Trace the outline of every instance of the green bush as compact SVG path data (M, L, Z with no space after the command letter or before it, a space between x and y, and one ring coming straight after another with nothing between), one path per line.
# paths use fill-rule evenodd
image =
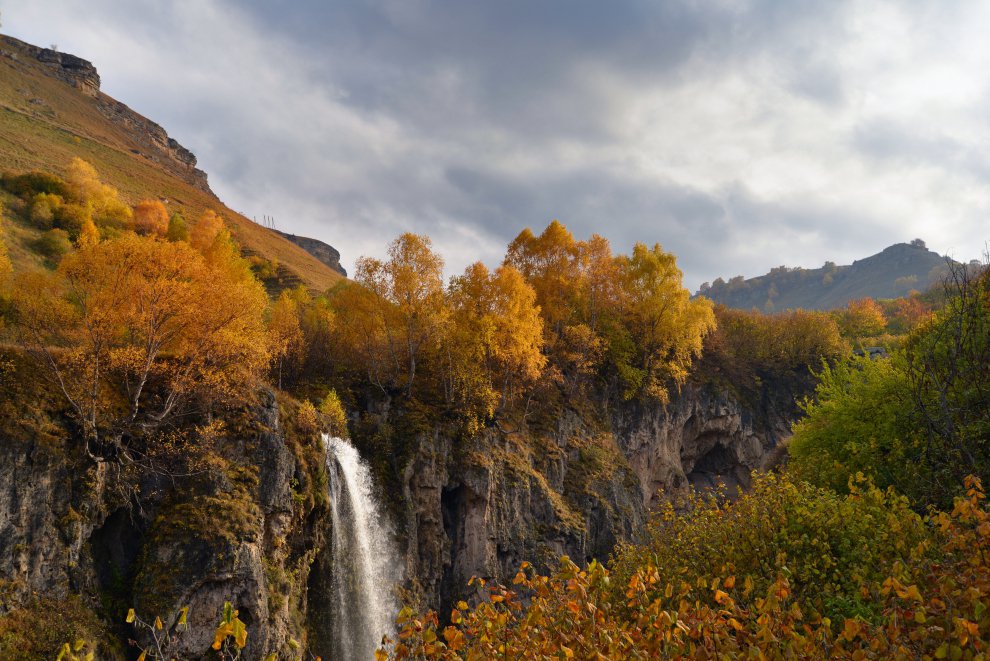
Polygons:
M806 416L792 427L794 434L788 447L791 470L799 477L819 486L827 486L844 493L850 478L862 472L881 486L895 486L899 491L916 499L920 467L917 460L923 449L912 420L912 403L910 383L906 375L903 354L896 353L888 360L857 359L822 369L814 396L802 404Z
M787 577L796 600L812 611L829 618L861 616L868 619L877 614L863 591L867 585L878 583L928 535L922 518L910 509L906 498L858 483L852 485L850 494L843 495L780 475L766 474L756 477L752 491L739 497L735 502L722 502L717 498L692 496L683 515L670 502L661 508L649 524L645 544L620 546L613 564L616 588L623 589L637 569L653 563L661 574L692 584L700 579L730 575L753 582L755 596L764 594L780 575Z
M805 404L806 417L796 425L789 450L795 472L806 480L840 489L852 475L862 472L872 477L880 487L892 486L910 498L919 510L930 504L944 509L950 507L967 474L990 481L990 307L990 270L977 278L967 271L958 271L945 287L947 295L944 309L909 335L902 348L883 361L862 360L823 370L814 400Z
M37 252L52 262L57 262L61 257L72 249L72 243L67 232L61 229L51 229L41 234L32 244L33 250Z
M181 213L175 212L170 216L168 227L166 234L166 239L173 242L182 241L188 241L189 237L188 227Z
M39 192L64 197L68 196L68 188L65 182L57 176L49 173L35 171L17 175L9 173L4 174L2 181L4 189L26 200Z

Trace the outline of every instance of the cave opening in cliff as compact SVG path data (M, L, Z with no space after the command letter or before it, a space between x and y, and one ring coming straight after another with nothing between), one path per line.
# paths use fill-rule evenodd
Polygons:
M132 600L132 586L136 560L143 541L143 532L135 523L128 508L120 508L111 513L100 527L94 529L89 540L89 544L93 559L96 578L101 591L124 603L130 604Z
M453 603L456 594L463 588L455 571L454 560L463 542L463 534L465 511L465 502L468 496L468 491L464 485L457 485L444 487L441 492L441 510L443 530L445 535L449 541L449 545L443 565L440 594L442 611L446 611L449 604Z
M725 484L731 496L734 492L739 483L735 470L737 465L736 459L728 448L717 442L711 449L696 461L691 471L687 476L689 483L699 491L711 491L720 483Z

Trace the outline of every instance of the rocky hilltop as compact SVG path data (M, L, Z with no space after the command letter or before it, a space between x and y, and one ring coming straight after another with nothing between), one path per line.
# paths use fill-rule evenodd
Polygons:
M783 311L788 309L829 310L842 307L852 300L867 297L877 299L894 298L907 295L912 290L925 291L939 280L946 271L947 259L927 249L923 241L916 241L895 244L874 255L855 261L850 265L838 265L830 261L818 269L790 268L783 266L774 268L766 275L748 279L738 276L726 281L721 278L703 285L698 293L729 307L748 310L755 309L767 312Z
M74 87L83 94L94 99L100 112L108 119L122 129L144 148L131 148L132 152L150 160L192 185L211 194L206 173L196 167L197 162L194 154L168 135L161 126L136 112L123 103L116 100L100 91L100 77L95 66L90 62L74 55L59 52L50 48L41 48L4 35L0 40L0 55L15 63L28 63L34 61L42 65L41 71ZM38 99L36 105L45 103L44 99Z

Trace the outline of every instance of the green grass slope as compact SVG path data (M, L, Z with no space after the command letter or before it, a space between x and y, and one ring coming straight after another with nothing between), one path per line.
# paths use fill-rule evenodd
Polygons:
M246 255L260 255L279 264L279 279L289 284L301 283L314 290L325 290L341 279L340 275L298 246L225 206L206 186L205 175L174 154L182 147L163 144L161 128L103 93L74 86L60 64L38 60L39 48L0 34L0 170L16 172L40 170L63 175L73 156L82 158L94 165L103 180L117 188L127 202L133 203L147 197L167 199L170 209L181 211L187 219L194 220L207 208L220 212ZM28 266L37 259L24 245L35 238L29 229L8 224L7 241L15 269Z

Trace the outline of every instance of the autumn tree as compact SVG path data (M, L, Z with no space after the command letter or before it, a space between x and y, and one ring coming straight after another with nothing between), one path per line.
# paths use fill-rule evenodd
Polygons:
M87 217L99 227L114 230L124 229L130 223L132 215L131 208L120 199L118 191L113 187L100 181L98 174L92 165L80 158L74 158L67 169L66 182L71 196L78 209L73 209L71 205L63 205L62 210L66 212L66 219L71 214L81 227ZM71 228L65 227L68 231L72 232Z
M548 330L559 335L576 310L575 302L579 297L578 291L581 283L578 267L578 244L568 229L558 221L554 219L539 236L535 236L527 227L509 245L504 263L517 269L533 288Z
M352 281L344 281L328 293L335 313L348 321L334 328L332 345L340 367L354 375L361 374L368 383L385 392L394 384L394 363L388 354L383 315L382 304L373 292L362 285Z
M600 368L606 353L607 335L613 339L623 334L615 329L615 323L619 316L623 297L618 259L613 255L608 241L596 234L586 241L577 241L564 225L554 219L538 237L529 229L524 230L510 243L504 263L517 269L534 290L544 321L544 350L552 367L547 373L551 380L559 382L574 396L583 396L583 389Z
M711 301L703 298L692 300L688 291L682 287L682 272L677 268L674 256L663 251L658 243L651 248L639 242L634 247L632 255L621 259L621 280L624 297L623 317L627 328L635 344L635 356L625 367L626 393L630 396L635 393L644 394L665 401L668 397L668 382L681 383L686 379L691 362L700 355L704 337L716 327Z
M225 228L223 221L213 210L206 210L201 215L189 234L189 242L195 249L204 254L212 250Z
M867 297L850 301L845 308L837 312L837 321L844 336L853 339L857 338L874 337L881 334L887 325L887 319L881 306L871 298Z
M84 244L63 259L54 273L34 272L24 274L16 283L14 298L19 334L25 346L42 359L85 434L90 455L98 460L125 450L127 436L156 428L192 401L209 402L232 396L250 386L268 361L262 316L267 298L257 281L237 277L237 271L222 264L213 264L186 244L168 242L126 234L117 239Z
M282 389L282 378L283 366L286 360L300 356L304 349L304 338L299 321L299 312L297 303L293 300L288 292L283 292L272 305L269 313L268 324L268 333L271 356L276 366L278 388Z
M314 297L302 286L292 290L292 295L299 306L300 314L300 325L304 339L304 354L302 360L306 373L312 374L327 373L332 369L332 357L329 351L333 338L333 332L337 324L336 315L327 297L322 295Z
M419 359L425 350L439 341L447 315L442 278L443 260L434 250L428 237L405 233L389 245L387 261L364 257L358 260L355 280L367 290L369 295L357 294L354 302L358 303L357 312L371 315L367 321L373 330L370 337L379 338L389 364L382 383L403 389L407 395L411 394L416 377Z
M160 200L146 199L133 206L133 228L140 235L165 236L169 228L169 215L165 206Z
M545 362L541 349L543 336L543 322L535 302L535 293L515 268L505 265L491 272L479 262L468 267L463 275L452 280L449 294L451 318L444 344L447 363L446 375L448 398L463 402L483 417L490 417L499 403L506 404L512 400L520 387L530 384L538 378Z

